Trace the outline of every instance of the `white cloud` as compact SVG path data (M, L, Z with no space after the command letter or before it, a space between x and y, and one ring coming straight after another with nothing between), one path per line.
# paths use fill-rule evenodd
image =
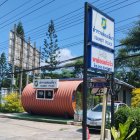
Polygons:
M70 59L76 57L74 56L73 56L70 50L66 48L62 49L60 51L60 61L62 61Z
M60 49L60 56L59 60L60 62L66 60L76 57L74 56L73 56L70 50L66 48L62 49ZM47 65L45 62L41 62L41 66L43 66ZM67 63L68 63L68 62L67 61ZM65 64L66 64L66 63L65 62Z

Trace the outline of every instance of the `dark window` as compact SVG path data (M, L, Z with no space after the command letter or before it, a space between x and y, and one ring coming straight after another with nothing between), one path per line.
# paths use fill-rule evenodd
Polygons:
M102 105L100 104L96 106L97 107L92 108L92 111L98 112L102 112ZM111 105L107 105L106 108L106 112L111 112ZM114 110L116 110L116 106L114 104Z
M53 90L46 90L45 93L45 99L52 99L53 97Z
M96 107L91 110L97 112L102 112L102 105L97 105Z
M123 90L123 103L126 103L126 90Z
M44 98L44 90L38 90L37 93L37 98L45 99Z
M119 108L122 107L126 107L126 104L119 104Z

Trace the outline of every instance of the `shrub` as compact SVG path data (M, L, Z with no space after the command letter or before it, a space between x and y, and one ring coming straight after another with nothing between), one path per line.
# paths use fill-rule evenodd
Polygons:
M140 140L140 134L139 136L140 132L140 108L120 108L115 114L114 118L115 120L114 119L116 129L118 129L119 125L119 123L125 123L125 122L130 116L133 120L133 122L130 126L129 133L135 128L137 128L137 133L136 131L135 135L132 136L132 140Z
M131 109L127 107L123 107L119 109L118 110L115 114L114 116L115 122L115 128L117 128L118 130L119 124L119 123L123 123L122 124L126 122L127 119L130 115Z
M130 115L133 119L134 121L132 126L131 129L132 131L132 128L136 127L137 128L137 132L136 133L132 138L134 140L140 140L140 108L132 108L131 110L131 114Z
M111 132L114 138L114 140L126 140L131 138L129 137L131 137L136 133L137 129L138 128L134 128L131 133L130 131L129 133L129 130L130 126L133 121L134 120L130 117L129 116L127 120L124 124L120 123L119 124L119 128L117 131L115 127L111 127Z
M24 110L21 104L21 101L18 93L11 93L9 94L4 97L3 97L2 101L3 99L3 103L1 105L1 111L3 112L7 112L11 113L9 112L14 113L23 112Z
M131 105L134 107L140 107L140 88L137 88L133 90L132 93L132 100Z

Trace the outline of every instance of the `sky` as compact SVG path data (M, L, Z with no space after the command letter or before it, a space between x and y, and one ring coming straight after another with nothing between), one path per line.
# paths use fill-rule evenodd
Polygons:
M0 53L5 52L8 57L9 37L9 31L13 29L14 25L21 21L23 25L25 34L26 41L30 37L32 45L36 41L36 46L39 50L40 47L43 48L44 40L46 38L46 34L50 20L53 20L55 25L56 33L58 37L58 44L61 49L61 60L65 60L83 55L83 50L84 28L84 6L85 0L0 0ZM139 10L140 4L140 0L86 0L91 4L110 16L115 20L115 45L120 44L119 40L126 37L129 30L133 27L135 23L140 17L140 8Z

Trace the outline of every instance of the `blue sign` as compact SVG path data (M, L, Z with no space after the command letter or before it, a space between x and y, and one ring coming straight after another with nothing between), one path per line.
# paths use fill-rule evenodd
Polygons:
M110 72L114 72L114 20L110 17L99 10L92 6L91 5L89 12L89 37L88 35L89 41L89 45L90 43L88 50L88 54L87 59L89 60L88 67L89 68L91 68L105 71Z

